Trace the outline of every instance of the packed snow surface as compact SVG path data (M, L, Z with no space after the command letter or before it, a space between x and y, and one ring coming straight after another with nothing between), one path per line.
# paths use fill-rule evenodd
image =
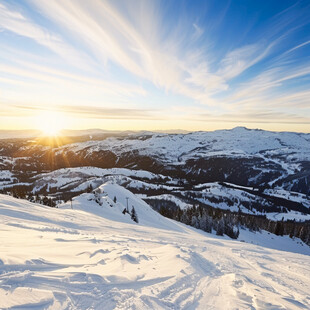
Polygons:
M0 194L0 309L263 309L310 309L310 252L309 248L286 237L277 237L290 252L279 251L254 244L255 243L272 247L272 237L266 233L259 234L258 238L245 231L241 232L241 237L252 244L210 235L162 217L151 209L137 197L131 196L129 192L114 184L108 183L100 186L99 204L91 199L93 194L84 194L74 199L72 209L70 204L63 205L62 209L50 208ZM132 221L128 214L124 215L120 212L126 202L126 196L134 206L139 217L139 224ZM117 202L113 201L113 196L117 196Z

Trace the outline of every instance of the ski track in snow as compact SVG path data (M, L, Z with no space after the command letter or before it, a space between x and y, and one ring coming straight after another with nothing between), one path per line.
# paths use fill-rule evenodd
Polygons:
M295 253L280 251L218 237L196 230L168 219L162 218L162 222L167 229L116 221L83 210L53 209L0 195L0 309L310 309L310 256Z

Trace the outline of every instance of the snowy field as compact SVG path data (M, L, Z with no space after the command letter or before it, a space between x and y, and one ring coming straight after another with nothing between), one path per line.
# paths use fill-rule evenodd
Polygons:
M230 240L202 232L162 217L137 198L134 202L139 218L139 224L132 221L129 216L116 211L122 208L126 192L107 184L103 189L106 194L99 205L91 201L84 195L73 201L73 209L68 205L64 205L62 209L55 209L0 195L0 309L262 309L310 309L310 248L285 237L278 237L264 233L255 235L241 230L241 240L268 246L269 248L244 242ZM271 248L277 246L281 248L281 241L286 248L293 252L279 251ZM112 206L113 195L117 195L117 202Z

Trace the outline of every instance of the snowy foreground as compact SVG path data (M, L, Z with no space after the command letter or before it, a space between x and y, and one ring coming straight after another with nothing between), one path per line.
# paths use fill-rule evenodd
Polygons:
M67 204L61 209L55 209L0 195L0 309L258 309L310 309L310 248L298 244L294 247L292 241L283 237L291 250L299 253L286 252L238 241L234 241L204 233L162 217L140 201L134 201L140 223L132 222L128 214L124 215L116 210L122 208L125 193L119 192L116 205L111 206L112 199L107 196L99 206L90 201L86 194L73 201L73 211ZM108 184L105 189L109 196L120 190ZM259 234L260 242L264 244L264 234ZM249 238L245 232L240 238Z

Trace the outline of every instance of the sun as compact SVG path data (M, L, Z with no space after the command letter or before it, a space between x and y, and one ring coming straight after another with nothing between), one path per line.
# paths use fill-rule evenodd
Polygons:
M48 110L49 111L44 111L37 115L36 118L36 127L41 131L44 136L58 136L66 124L65 114L56 111L52 111Z

